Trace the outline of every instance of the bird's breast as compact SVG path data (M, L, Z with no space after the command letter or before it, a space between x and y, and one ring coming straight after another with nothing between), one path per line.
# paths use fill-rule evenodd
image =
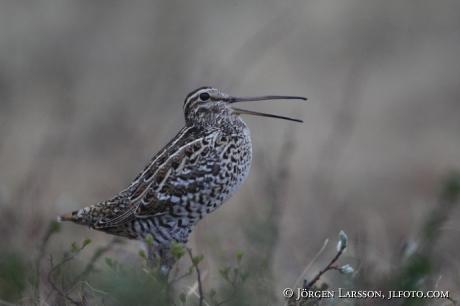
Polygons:
M188 196L182 198L179 205L174 206L173 210L173 215L187 215L188 221L193 224L197 222L207 214L212 212L229 199L241 186L249 173L252 157L252 147L249 132L228 133L220 131L213 133L210 133L205 140L209 149L203 149L206 154L201 156L196 162L195 169L198 166L201 170L194 170L200 174L192 178L193 183L189 185L187 189L189 190ZM191 189L192 184L197 188Z

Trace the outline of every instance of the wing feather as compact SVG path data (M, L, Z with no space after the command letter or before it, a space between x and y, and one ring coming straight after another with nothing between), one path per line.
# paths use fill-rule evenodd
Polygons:
M223 148L214 144L219 135L216 131L209 131L205 133L197 128L186 127L164 148L156 155L130 186L115 197L111 199L95 205L100 206L100 218L96 220L92 227L99 230L106 228L119 226L136 218L142 218L162 214L171 210L174 205L182 205L200 190L201 197L206 197L206 191L221 169L219 162Z

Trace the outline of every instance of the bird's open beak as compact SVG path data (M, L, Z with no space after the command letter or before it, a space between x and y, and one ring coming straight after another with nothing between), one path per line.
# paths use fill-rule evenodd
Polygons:
M241 98L231 97L229 103L245 102L250 101L274 100L287 99L307 100L308 99L304 97L294 96L260 96L262 97L257 97ZM244 114L260 116L275 118L282 119L299 122L304 122L301 120L288 117L271 114L264 113L252 111L232 107L234 113L239 114Z

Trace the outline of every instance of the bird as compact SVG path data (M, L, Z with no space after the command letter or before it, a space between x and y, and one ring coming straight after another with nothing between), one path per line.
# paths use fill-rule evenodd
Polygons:
M108 200L59 216L57 221L68 221L113 235L144 241L150 235L151 252L148 256L152 266L168 272L178 259L170 254L172 241L186 245L190 234L197 223L206 215L214 211L225 202L241 187L249 172L252 159L252 147L249 128L239 115L246 114L302 122L302 120L276 115L246 110L234 107L233 103L242 102L281 99L308 100L304 97L296 96L265 96L242 98L227 95L212 87L201 87L188 94L183 105L185 125L171 141L155 155L129 186Z

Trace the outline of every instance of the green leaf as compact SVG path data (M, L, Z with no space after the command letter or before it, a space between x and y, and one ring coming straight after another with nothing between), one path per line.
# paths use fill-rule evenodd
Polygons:
M150 234L148 234L145 239L145 242L149 245L153 245L154 240L152 235Z
M238 251L237 254L237 263L239 264L244 254L242 251Z
M215 297L217 293L217 291L213 288L211 288L210 295L211 298Z
M219 271L223 278L224 277L226 279L228 279L228 275L230 271L231 267L227 266L228 267L221 268Z
M79 249L79 245L75 242L72 242L71 245L72 251L75 252Z
M105 263L110 267L112 267L113 266L112 259L107 257L105 259Z
M85 237L85 239L84 239L82 248L91 243L91 239L89 237Z
M49 224L49 232L53 233L58 232L61 230L61 226L62 224L60 222L56 221L51 221Z
M247 279L249 277L250 273L249 271L242 271L244 272L240 273L240 275L243 281Z
M105 257L105 261L107 265L111 268L116 271L118 267L118 262L116 260L112 260L112 259L107 257L106 259Z
M192 260L192 261L194 265L198 265L198 263L199 263L203 260L204 256L203 254L202 254L198 256L194 256Z
M145 251L143 250L139 250L139 253L138 253L140 257L146 260L147 260L147 256Z
M186 249L183 246L183 245L174 241L172 241L171 244L171 248L170 253L178 259L179 259L186 253Z
M187 295L184 293L180 293L179 297L182 303L185 304L187 300Z

